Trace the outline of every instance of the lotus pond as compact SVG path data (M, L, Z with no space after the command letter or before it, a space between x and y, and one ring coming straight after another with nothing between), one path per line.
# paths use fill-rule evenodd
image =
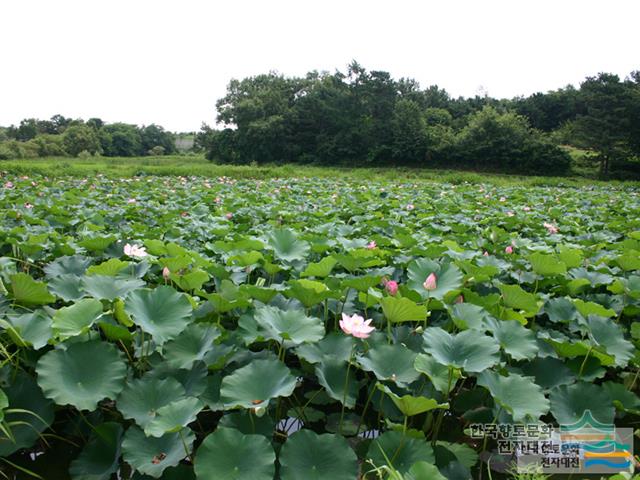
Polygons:
M472 436L473 424L572 424L588 409L598 422L633 427L639 421L640 325L640 198L635 187L529 187L470 184L367 182L296 178L269 181L146 176L127 179L20 177L6 174L0 180L0 457L5 478L84 479L312 479L353 480L357 478L434 479L505 478L510 462L496 454L496 440Z

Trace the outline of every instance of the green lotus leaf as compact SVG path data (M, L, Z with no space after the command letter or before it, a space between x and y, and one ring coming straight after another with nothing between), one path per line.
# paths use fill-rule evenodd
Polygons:
M425 305L420 305L405 297L383 297L380 301L384 315L390 322L395 323L410 321L424 321L427 317L427 309Z
M240 285L240 292L247 295L249 297L257 300L265 304L269 303L278 292L277 290L268 288L263 288L252 285L242 284L244 285Z
M23 448L32 447L39 438L40 433L50 426L54 419L54 404L44 396L34 379L25 373L19 372L11 384L3 389L8 401L9 412L4 411L4 424L10 426L10 431L12 438L8 437L5 432L0 431L0 456L6 457Z
M280 475L281 480L352 480L358 477L358 466L356 454L343 436L332 434L325 434L319 435L311 430L303 429L290 436L281 448L279 456L279 462L281 466Z
M531 330L523 327L521 323L515 320L497 321L491 322L493 335L500 344L501 348L515 360L532 359L538 354L538 347L535 333Z
M195 460L195 471L197 480L208 480L215 479L226 480L241 479L264 480L273 480L275 473L275 453L269 441L262 435L247 435L230 428L219 427L216 431L206 437L196 453Z
M558 249L559 253L558 255L560 259L567 267L572 268L578 267L582 264L583 258L583 253L580 249L575 249L564 246L561 245Z
M281 260L288 261L301 260L305 258L308 253L310 248L308 243L297 239L297 235L292 230L286 229L278 229L271 232L267 237L267 242L273 249L276 257Z
M85 292L96 299L104 299L112 301L118 298L124 297L130 292L145 285L145 282L139 279L120 279L105 275L93 275L82 278L82 287Z
M98 300L92 299L83 299L68 307L64 307L58 310L54 315L52 321L52 327L54 336L60 340L64 340L71 337L86 333L94 323L103 313L103 306Z
M371 348L365 356L358 357L358 362L364 370L373 372L378 380L390 380L401 386L405 386L419 378L419 374L413 367L417 354L401 344L390 345L388 344L381 344Z
M215 348L214 342L221 334L217 328L211 325L205 324L191 324L183 332L174 339L165 344L163 350L165 360L172 366L179 368L190 368L197 361L204 361L207 363L207 356L209 352Z
M565 275L567 272L567 267L556 255L548 255L536 252L529 256L529 260L531 263L533 271L538 274L544 276Z
M481 372L499 362L499 344L493 338L471 330L466 330L453 336L439 327L429 327L423 334L425 352L431 354L433 358L441 364L450 367L462 369L468 372Z
M524 311L527 317L533 316L538 313L539 309L538 298L535 294L529 293L525 291L518 285L510 285L500 284L499 288L502 294L504 304L508 307Z
M95 426L89 440L78 457L71 463L69 471L73 480L109 480L118 468L123 430L120 424L113 422L108 422Z
M178 336L187 326L190 320L192 312L192 306L185 295L168 286L160 286L153 290L143 289L134 290L125 298L125 310L131 317L135 324L141 327L143 331L150 333L155 343L160 346L167 341Z
M204 284L210 280L209 274L201 269L195 269L183 275L179 275L171 274L171 279L175 281L180 288L184 291L189 291L200 290Z
M604 348L607 353L614 356L616 365L620 367L625 367L634 356L636 351L632 343L625 339L621 327L611 319L592 315L587 318L590 336L594 344Z
M70 344L66 350L59 349L50 351L41 357L36 365L37 380L46 397L52 399L59 405L71 404L80 410L94 410L98 403L105 398L114 399L123 389L127 368L122 355L113 345L99 341Z
M544 312L548 315L550 320L555 323L569 323L577 318L578 316L577 310L573 302L567 298L562 297L558 298L552 298L547 301L544 306Z
M370 470L371 465L377 467L388 465L403 475L406 474L415 463L422 461L433 464L435 461L435 457L433 449L424 439L418 439L403 436L401 432L391 431L387 431L372 441L367 452L367 461L366 470Z
M408 472L404 477L404 480L447 480L447 477L443 476L438 469L436 465L423 461L419 461L412 465Z
M260 416L249 410L242 410L224 414L218 425L220 427L230 428L238 431L244 434L258 434L270 439L272 438L276 429L275 421L267 414Z
M444 449L454 456L458 462L467 468L472 468L478 462L479 456L475 450L466 444L458 443L452 443L444 441L436 441L436 457L438 457L437 449Z
M418 354L415 359L414 363L414 367L418 372L423 373L428 377L436 389L437 390L443 393L448 393L454 388L457 381L461 376L460 370L452 367L448 367L437 362L432 356L424 354Z
M312 263L308 264L304 271L299 275L303 278L308 277L318 277L323 278L329 276L337 263L337 261L333 256L328 256L316 263Z
M429 259L417 259L410 263L408 267L408 286L420 294L423 299L430 298L434 298L440 300L448 293L459 289L462 285L463 274L455 264L445 262L441 264ZM436 274L436 288L433 290L426 290L423 285L431 273Z
M48 278L54 278L68 275L78 277L82 276L92 261L90 258L80 255L75 255L71 256L63 256L48 264L43 268Z
M7 316L5 320L0 319L0 326L6 329L13 342L22 347L29 346L33 346L34 349L38 350L45 346L51 338L53 334L51 325L53 320L42 310L36 310L36 312L13 316Z
M378 276L365 276L348 278L344 279L342 283L343 287L352 288L358 291L363 292L367 292L371 288L378 286L381 282L382 276L376 275Z
M562 360L549 357L544 358L536 358L531 361L522 365L521 369L525 376L533 376L536 383L544 389L548 390L560 385L572 384L576 378L575 376Z
M609 395L617 410L630 412L636 414L640 413L640 399L637 395L626 388L624 384L611 381L602 383L602 386Z
M50 294L45 283L35 280L29 275L25 273L17 273L10 276L11 288L11 292L14 299L17 303L30 306L35 305L42 305L51 303L56 300L54 296Z
M178 465L181 460L191 454L195 436L190 429L184 429L180 432L168 433L160 437L147 437L141 429L136 426L132 426L127 430L122 443L122 454L125 461L139 472L155 478L160 478L165 470L169 467Z
M308 308L321 302L331 296L331 292L325 284L320 282L304 279L291 281L289 282L290 288L283 293L289 298L294 298L298 300L307 308Z
M207 377L206 382L207 380L205 391L198 396L211 411L220 411L224 409L224 405L220 402L220 392L222 377L220 373L217 373Z
M412 416L427 412L436 409L448 409L450 404L446 403L440 404L434 399L421 396L415 396L407 395L399 396L392 391L386 386L379 383L378 382L377 387L378 388L389 396L398 409L406 416Z
M227 410L235 407L250 408L255 408L266 405L270 399L278 397L287 397L292 394L296 386L296 379L284 364L274 359L255 360L247 365L236 370L222 379L220 394L222 402Z
M482 331L487 331L487 321L490 317L489 313L483 307L469 303L457 303L449 308L450 315L455 325L462 330L470 329Z
M315 366L315 373L320 384L325 388L326 392L329 397L342 403L349 408L353 408L355 405L359 388L355 378L354 369L347 369L347 362L328 357ZM347 372L349 376L347 381Z
M615 414L615 410L613 402L607 391L601 386L584 382L580 382L570 385L562 385L552 390L549 398L550 400L551 412L560 425L570 425L579 422L589 411L592 418L598 422L609 425L613 424Z
M603 317L615 317L616 315L615 311L609 308L604 307L598 303L592 302L586 302L580 299L574 299L574 303L579 313L585 317L592 315Z
M114 277L127 268L132 264L126 261L123 261L117 258L112 258L98 265L93 265L88 268L85 275L101 275Z
M203 409L204 405L200 400L194 397L186 397L159 408L158 409L154 418L144 428L145 435L149 436L160 437L167 433L177 432L195 420L198 413Z
M116 236L108 236L104 237L98 236L96 237L88 237L78 242L79 245L85 248L90 251L96 252L100 252L105 250L112 244L116 241Z
M73 302L85 296L85 293L82 288L82 278L72 274L65 274L51 279L48 283L48 287L51 293L67 302Z
M179 400L185 396L185 388L175 378L167 378L163 379L152 377L148 375L142 378L129 381L121 393L117 400L117 406L124 418L131 418L144 429L156 418L159 409Z
M516 422L525 421L529 419L536 420L541 416L547 413L549 409L549 402L545 397L540 386L536 385L530 377L525 377L513 373L506 377L502 376L495 372L491 371L484 371L477 376L477 384L488 389L495 402L512 415Z
M314 364L322 362L327 358L332 358L346 363L350 358L354 342L353 336L344 335L336 332L332 332L317 342L304 344L296 348L297 355L310 363Z
M254 316L256 321L264 331L264 338L279 341L286 340L296 345L306 342L315 342L320 340L324 337L325 331L323 323L320 319L306 316L303 311L291 310L284 311L276 307L268 306L264 306L257 309Z

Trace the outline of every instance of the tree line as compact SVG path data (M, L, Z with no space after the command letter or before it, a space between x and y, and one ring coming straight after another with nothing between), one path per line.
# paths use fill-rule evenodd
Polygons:
M493 171L544 174L564 174L571 168L570 146L588 151L590 160L598 164L604 176L613 171L640 174L640 72L633 72L623 81L616 75L605 73L586 78L577 89L571 85L549 92L511 99L498 99L480 95L470 98L454 98L444 89L434 85L423 90L415 80L403 78L396 80L386 71L368 71L355 61L348 66L346 73L310 72L304 77L289 77L273 72L230 82L225 96L217 101L217 130L204 124L196 140L211 161L239 164L291 163L363 166L459 167Z
M55 156L101 155L112 157L125 157L172 154L176 152L175 135L162 127L154 124L140 127L123 123L106 123L97 117L87 120L66 118L58 114L47 120L31 118L22 120L19 125L0 128L0 159L10 159Z

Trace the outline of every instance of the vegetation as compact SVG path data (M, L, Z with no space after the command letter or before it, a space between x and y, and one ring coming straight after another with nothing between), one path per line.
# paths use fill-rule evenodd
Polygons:
M219 131L204 125L196 142L205 149L209 159L224 163L249 164L295 163L299 164L381 166L402 165L424 168L455 167L489 171L560 175L570 171L570 158L561 146L566 144L596 152L591 160L599 164L601 176L640 176L640 75L635 71L623 82L615 75L603 74L585 79L578 90L572 87L510 100L487 97L454 98L436 85L423 90L412 79L395 80L385 71L367 71L354 61L345 72L326 73L310 72L303 78L291 78L272 73L229 82L226 96L217 101Z
M147 155L159 155L176 153L175 136L161 127L154 124L141 127L122 123L106 124L98 118L92 118L85 122L80 119L73 120L59 115L55 115L49 120L25 119L20 122L19 126L11 126L7 128L0 128L0 160L17 159L26 159L38 157L93 155L103 155L109 157L129 157Z
M593 165L590 152L568 147L568 152L574 163L574 169L580 174L569 177L531 176L454 170L442 168L432 169L413 167L357 167L337 166L327 167L308 165L247 165L213 164L198 154L133 157L106 157L89 155L76 158L56 157L3 161L0 166L4 172L25 175L37 174L52 177L102 175L112 178L121 178L154 175L167 176L199 176L211 178L226 176L238 179L263 179L308 177L352 180L362 182L372 180L425 180L457 184L466 183L479 184L545 186L571 186L582 187L606 183L593 179L598 172ZM608 184L637 186L639 182L610 180Z
M0 187L0 454L7 478L208 480L214 478L292 479L296 478L434 480L505 478L492 471L496 440L471 438L470 426L479 422L573 424L588 408L597 422L634 427L639 420L640 274L640 230L638 186L600 183L568 187L524 185L496 176L493 183L449 183L367 177L355 170L353 180L341 177L303 178L297 168L292 178L268 179L273 171L245 168L246 172L262 172L264 179L138 176L130 178L73 177L3 174Z

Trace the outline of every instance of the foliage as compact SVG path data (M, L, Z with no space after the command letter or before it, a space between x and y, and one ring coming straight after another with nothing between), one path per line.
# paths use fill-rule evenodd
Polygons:
M628 425L638 422L638 361L640 298L640 228L638 186L601 184L566 187L519 185L512 180L495 179L495 183L439 183L400 179L345 179L332 171L333 178L307 178L251 179L141 176L117 179L2 175L0 200L0 456L47 479L70 471L74 478L192 478L225 478L245 474L257 478L373 478L393 472L406 478L478 478L496 445L493 439L480 443L469 437L470 424L491 422L572 423L588 408L599 421ZM349 336L338 326L344 315L362 314L376 328L366 339ZM141 247L125 256L125 244ZM435 283L427 291L424 281L432 275ZM390 280L398 283L398 291L387 288Z

